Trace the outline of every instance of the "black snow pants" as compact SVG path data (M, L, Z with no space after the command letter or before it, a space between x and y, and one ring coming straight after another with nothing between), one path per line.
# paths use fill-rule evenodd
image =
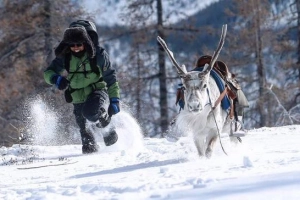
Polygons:
M86 127L86 120L93 122L97 122L100 118L101 119L103 124L104 122L106 125L110 122L110 118L106 118L104 119L100 117L103 116L108 116L107 111L108 104L107 103L109 100L108 95L106 90L97 90L92 93L84 103L77 104L73 104L74 106L74 113L76 121L80 129L81 138L83 146L85 144L91 143L94 144L95 140L93 135ZM107 120L105 121L103 122L103 120Z

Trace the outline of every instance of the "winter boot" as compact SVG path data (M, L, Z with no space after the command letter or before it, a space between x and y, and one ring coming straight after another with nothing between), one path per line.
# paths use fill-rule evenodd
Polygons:
M103 128L107 126L109 124L111 120L111 118L108 114L104 108L100 108L100 112L101 114L98 121L97 120L96 126L99 128Z
M104 137L104 142L106 146L110 146L116 143L118 139L118 136L115 130L116 129L111 129L107 135L105 136Z
M85 154L89 154L94 153L98 151L98 146L92 134L87 132L85 132L82 136L82 153Z
M98 151L98 145L94 144L83 144L82 149L82 153L85 154L89 154L94 153Z

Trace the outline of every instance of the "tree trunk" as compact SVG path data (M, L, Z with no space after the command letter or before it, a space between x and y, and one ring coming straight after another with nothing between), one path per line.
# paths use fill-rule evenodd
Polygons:
M295 0L296 5L297 9L297 21L298 33L297 31L298 37L298 45L297 52L298 56L297 54L298 57L297 62L298 72L299 82L300 80L300 0Z
M157 41L158 49L158 54L159 74L159 82L160 100L159 98L160 110L161 119L160 123L161 131L161 136L163 136L163 133L167 130L168 126L168 107L167 98L166 77L165 56L164 49L160 46L158 42ZM161 0L157 0L157 30L158 36L159 36L163 39L165 39L163 24L162 14L163 14L162 2Z
M46 64L49 65L53 59L54 58L53 55L52 51L53 47L51 40L52 37L51 32L51 4L50 0L46 0L43 2L45 2L44 6L45 12L45 21L44 25L45 37L45 50L46 60Z
M139 45L138 43L136 47L137 59L137 68L138 72L137 77L138 78L136 94L137 108L137 114L136 118L139 119L140 119L141 115L141 100L140 102L141 94L141 76L142 78L141 73L141 68L142 68L140 56L139 57L140 51Z
M266 109L264 105L266 101L265 100L264 96L265 96L264 92L266 85L266 74L262 59L262 38L261 31L260 10L259 6L260 0L253 0L254 4L255 14L255 26L256 46L256 51L255 49L256 55L256 59L257 71L259 82L259 104L258 104L260 116L260 125L261 127L266 126L267 118L267 114L264 110Z

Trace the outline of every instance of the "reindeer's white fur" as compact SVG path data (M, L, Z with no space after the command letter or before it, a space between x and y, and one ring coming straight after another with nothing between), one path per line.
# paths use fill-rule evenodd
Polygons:
M186 104L184 109L179 113L174 124L173 131L184 133L191 132L193 135L194 142L197 148L199 155L202 156L210 157L213 150L214 143L215 143L218 137L218 128L220 132L226 131L230 129L230 120L228 117L227 119L228 113L221 108L220 103L212 112L212 106L210 103L209 98L210 95L211 102L214 104L220 94L218 87L214 79L208 74L207 74L202 81L197 75L200 72L188 72L187 74L191 75L191 80L187 80L181 79L185 87L185 100ZM200 109L195 111L188 110L188 107L191 101L190 98L195 98L190 94L192 93L197 96L198 100L200 104ZM207 83L207 88L200 88L204 85L203 81ZM209 91L209 96L207 91ZM214 115L211 113L214 112Z

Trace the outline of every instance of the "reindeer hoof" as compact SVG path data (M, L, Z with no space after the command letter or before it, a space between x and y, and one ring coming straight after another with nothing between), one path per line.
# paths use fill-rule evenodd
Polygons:
M205 153L207 159L208 157L208 159L211 158L212 154L212 149L208 148Z

